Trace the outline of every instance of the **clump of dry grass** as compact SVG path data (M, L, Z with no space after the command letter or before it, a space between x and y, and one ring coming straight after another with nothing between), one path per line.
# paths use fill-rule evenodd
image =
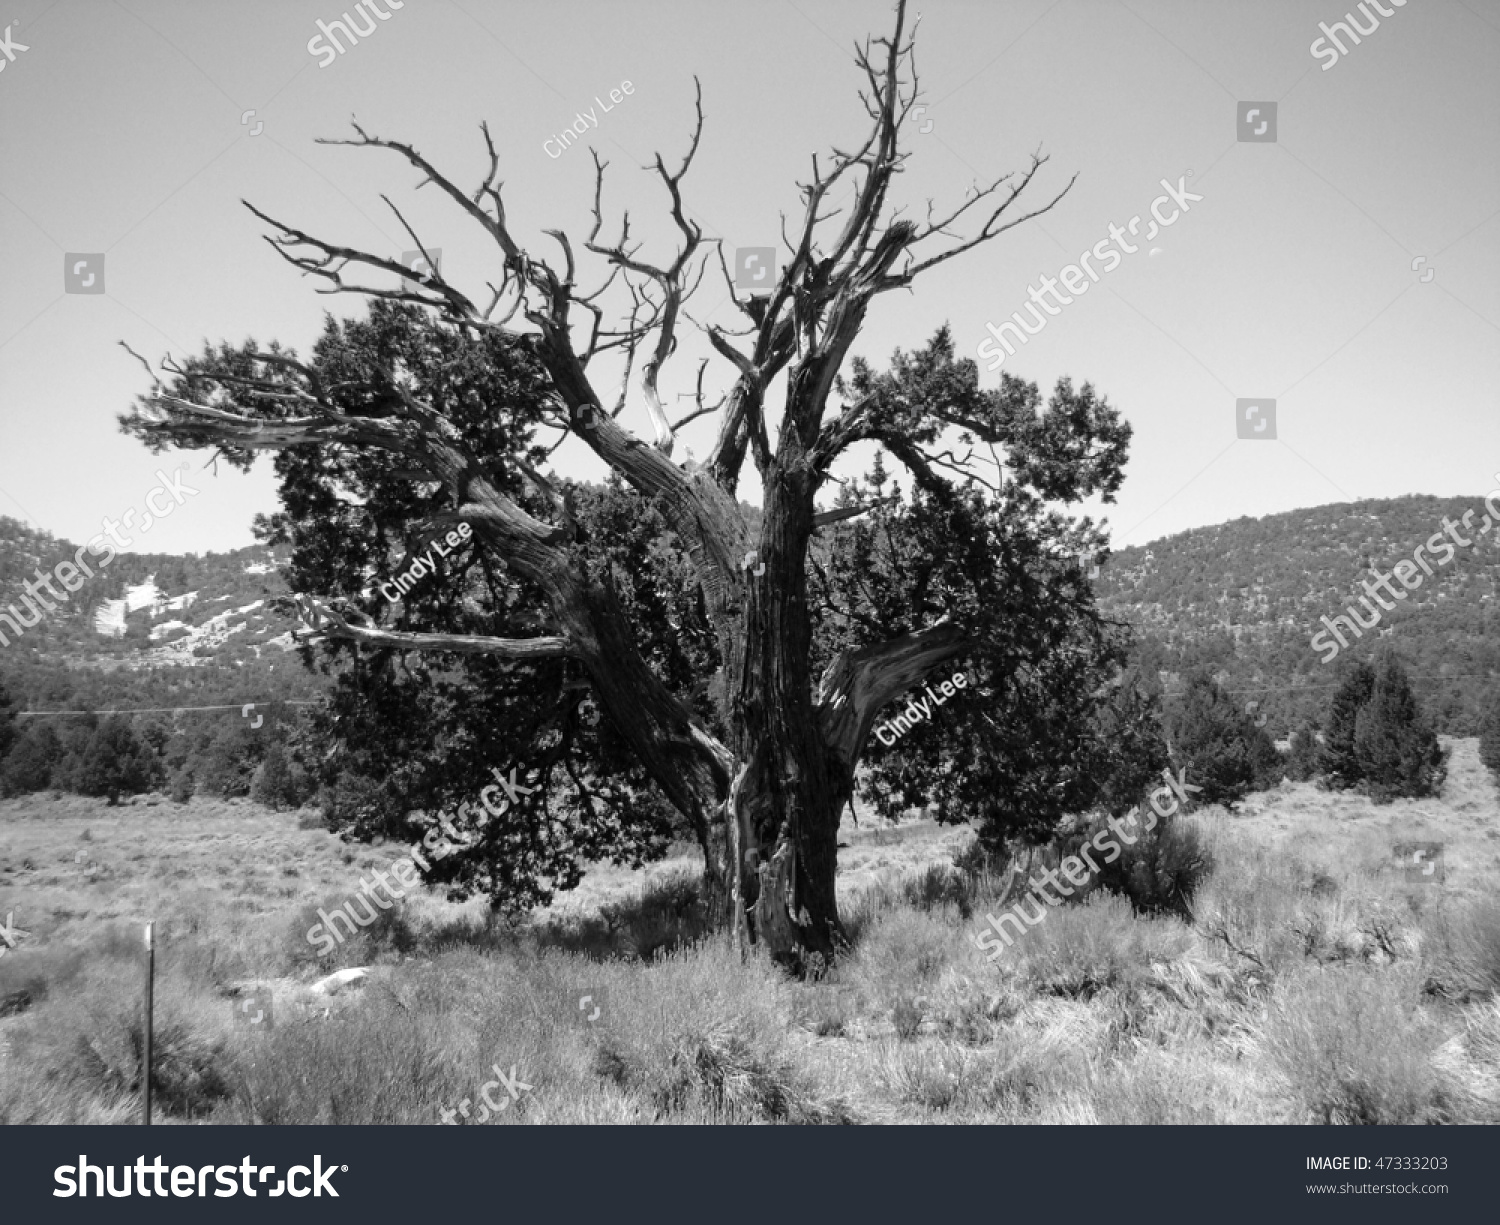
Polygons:
M913 1043L884 1040L876 1045L869 1066L876 1086L899 1110L915 1108L925 1114L947 1113L956 1121L1027 1122L1044 1102L1077 1091L1086 1084L1089 1066L1087 1048L1073 1041L1059 1040L1057 1027L1019 1026L1000 1035L993 1043L981 1049L936 1039Z
M840 971L836 969L832 974L817 982L795 983L789 986L792 1014L795 1024L819 1037L844 1037L851 1035L852 1023L859 1013L855 988L843 985Z
M1443 1038L1440 1028L1417 1004L1417 976L1406 970L1379 971L1352 967L1306 971L1285 984L1273 1004L1265 1028L1266 1053L1284 1076L1288 1093L1312 1122L1324 1124L1405 1124L1447 1121L1447 1098L1432 1059Z
M215 1121L228 1123L287 1124L378 1124L438 1122L437 1106L445 1098L454 1103L473 1087L463 1082L435 1039L435 1015L401 1008L388 998L373 998L334 1021L281 1025L265 1034L247 1032L236 1054L234 1095Z
M945 969L965 957L962 932L923 910L897 909L880 913L864 933L852 954L840 969L841 980L853 986L862 1012L894 1027L903 1038L915 1037L925 1019L932 995Z
M660 962L629 976L610 997L615 1021L601 1033L596 1068L621 1088L643 1098L662 1116L686 1116L704 1121L819 1121L829 1111L800 1075L788 1044L789 986L777 968L759 957L743 963L726 941L716 940L665 956Z
M1422 918L1422 954L1428 976L1426 986L1429 993L1460 1002L1485 1000L1500 992L1500 899L1490 896L1474 899L1466 904L1436 907Z
M1253 1070L1217 1059L1211 1047L1186 1043L1170 1051L1149 1046L1129 1058L1100 1066L1090 1076L1088 1100L1094 1120L1101 1124L1140 1126L1287 1122L1257 1082Z
M918 1046L886 1041L880 1046L875 1062L879 1085L898 1103L928 1111L944 1111L957 1104L967 1084L973 1081L974 1056L965 1047L948 1043L925 1043Z
M15 1096L0 1095L0 1117L8 1121L58 1121L57 1117L28 1118L32 1107L23 1095L40 1080L52 1105L64 1102L62 1117L82 1122L80 1104L93 1101L108 1115L121 1115L133 1107L143 1089L144 1023L140 967L125 959L91 961L79 974L50 991L12 1032L13 1058L36 1071L36 1076L15 1086ZM195 984L174 975L160 975L156 989L152 1077L153 1095L160 1115L185 1119L206 1117L231 1093L232 1061L223 1031L228 1013L215 1023L212 1003Z

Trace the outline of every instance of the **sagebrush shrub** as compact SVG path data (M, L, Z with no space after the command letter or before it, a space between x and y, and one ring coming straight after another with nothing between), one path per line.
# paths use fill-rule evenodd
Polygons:
M1137 822L1134 845L1115 839L1122 852L1113 862L1105 863L1103 853L1092 851L1100 870L1093 883L1128 900L1135 914L1146 915L1169 914L1191 919L1191 900L1214 869L1213 857L1195 821L1175 816L1159 818L1148 828L1146 821ZM1106 822L1101 818L1070 837L1060 847L1064 854L1077 854L1078 848L1102 831L1110 833Z
M962 1048L943 1043L913 1047L904 1044L894 1047L886 1047L881 1050L876 1066L877 1083L901 1103L935 1111L945 1110L957 1103L972 1079L974 1059Z
M333 895L319 904L309 904L301 908L286 927L282 954L286 962L294 968L317 967L322 974L341 968L368 965L384 954L404 955L416 949L419 941L410 921L407 900L397 900L388 910L369 904L375 916L367 926L357 927L352 937L348 933L348 923L336 922L336 935L343 938L330 950L324 941L310 942L307 933L317 926L329 931L318 913L341 911L349 895Z
M0 1018L12 1013L20 1013L45 1000L50 993L77 980L82 970L85 958L82 949L61 947L57 948L26 949L11 953L0 961Z
M762 958L743 963L726 941L711 941L689 950L671 953L633 973L625 991L615 990L610 999L612 1022L598 1034L596 1071L632 1095L643 1097L663 1115L726 1121L792 1120L801 1117L806 1094L788 1049L785 1017L790 1013L789 986L778 970Z
M965 936L939 919L921 911L902 909L880 915L863 936L860 944L841 970L844 981L857 986L875 1013L893 1010L897 1001L931 986L944 969L960 955Z
M1191 942L1191 931L1175 919L1135 917L1127 900L1101 891L1080 905L1049 908L1043 919L1008 951L1007 958L1018 953L1024 958L1026 978L1044 993L1088 998L1107 988L1129 988L1149 974L1152 963L1169 961L1183 954Z
M903 995L898 997L892 1010L892 1020L899 1038L903 1040L913 1040L918 1034L923 1017L921 1007L909 996Z

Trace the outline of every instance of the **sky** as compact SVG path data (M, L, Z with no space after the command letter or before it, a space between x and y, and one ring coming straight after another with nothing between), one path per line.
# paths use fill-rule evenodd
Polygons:
M1419 493L1480 496L1500 484L1500 0L1386 0L1390 16L1340 0L1011 0L983 3L924 2L916 38L922 99L896 201L917 219L1043 154L1049 159L1012 211L1040 207L1077 179L1050 211L876 299L855 350L879 369L947 324L990 388L1001 378L976 351L1042 284L1121 231L1126 253L1062 305L1000 367L1050 392L1060 377L1091 383L1135 428L1125 484L1106 514L1116 548L1200 526L1327 503ZM180 504L133 539L136 551L218 552L252 543L252 516L277 509L269 455L249 474L205 467L207 453L151 455L114 421L151 384L122 342L153 362L252 337L307 352L325 317L363 314L362 299L328 294L277 255L242 200L319 237L395 256L415 246L381 196L388 195L457 286L478 297L501 265L493 244L394 153L315 143L352 137L351 118L375 135L409 143L468 191L487 169L480 122L487 121L500 157L509 222L530 252L554 260L553 227L580 247L591 226L593 147L606 162L606 233L627 207L645 258L672 258L665 192L648 167L658 151L674 169L688 146L697 77L706 118L700 152L683 185L686 210L725 248L779 245L781 217L800 217L798 181L867 131L853 44L891 29L891 6L871 3L594 3L386 0L372 32L332 57L308 43L351 2L14 0L0 15L0 513L80 542L190 464ZM706 344L689 334L663 374L664 398L686 409ZM716 266L688 310L697 321L733 325L737 315ZM1165 186L1197 196L1148 242L1136 242ZM597 480L599 462L571 439L554 459L562 474ZM1312 49L1347 9L1367 35ZM710 418L686 427L681 445L704 457L714 429ZM637 378L622 420L651 437ZM565 148L549 141L592 108L585 138ZM598 389L613 404L619 374L600 368ZM706 385L724 387L728 364L715 357ZM758 504L753 468L739 496ZM846 475L866 468L867 453L849 456Z

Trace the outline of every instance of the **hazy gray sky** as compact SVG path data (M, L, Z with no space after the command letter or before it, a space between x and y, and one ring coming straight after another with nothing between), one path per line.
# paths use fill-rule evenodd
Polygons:
M1188 527L1322 503L1416 492L1479 495L1500 483L1500 155L1500 4L1495 0L1408 0L1332 64L1309 50L1349 0L1021 0L964 4L925 0L916 55L926 100L899 202L956 202L971 182L1021 168L1038 146L1052 159L1017 206L1044 202L1077 172L1077 184L1053 211L877 300L858 351L879 367L947 321L966 356L1040 284L1127 224L1179 177L1202 200L1059 312L1003 366L1049 391L1059 375L1093 383L1136 427L1126 485L1109 515L1117 545L1136 544ZM205 340L279 339L305 352L324 312L361 314L362 299L323 296L261 240L265 229L240 200L322 237L395 255L412 245L379 195L386 192L443 258L444 274L477 297L500 266L493 246L394 154L315 145L315 137L348 137L351 116L378 136L409 142L468 190L486 169L478 123L487 118L501 154L510 224L536 255L557 253L542 228L564 228L579 247L590 226L591 144L611 163L604 201L612 229L625 205L649 255L667 251L663 191L644 167L657 149L674 165L687 145L696 73L708 122L685 192L688 211L733 247L778 244L779 213L795 215L812 154L852 145L867 128L850 51L855 39L891 28L886 3L587 3L409 0L324 68L307 44L350 0L288 3L14 0L0 14L10 28L0 64L0 511L78 541L141 500L178 456L155 458L117 431L113 418L149 383L117 340L154 359L198 351ZM145 551L219 551L249 543L251 515L276 508L268 457L252 474L198 472L187 481L202 491L136 542ZM1278 440L1236 440L1236 398L1276 399ZM64 293L65 253L104 253L104 294ZM1240 141L1239 103L1276 102L1276 141ZM663 381L668 397L691 389L702 344L686 341ZM721 278L700 290L695 318L734 323ZM599 126L559 156L545 143L592 106ZM574 441L557 456L561 471L597 477L600 466ZM595 101L628 79L634 91L605 115ZM713 427L698 422L684 440L703 456ZM650 436L637 387L626 420Z

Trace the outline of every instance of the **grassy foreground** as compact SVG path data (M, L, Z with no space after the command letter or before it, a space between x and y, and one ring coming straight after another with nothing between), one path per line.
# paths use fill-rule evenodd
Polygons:
M573 894L521 926L489 922L481 904L417 897L320 960L304 936L319 906L335 909L397 848L347 847L322 830L240 803L142 801L113 809L75 797L0 803L0 915L11 914L19 945L0 958L0 1123L129 1122L139 1115L141 922L158 920L155 1092L160 1123L436 1123L467 1100L471 1124L756 1122L1345 1123L1500 1122L1500 799L1471 741L1458 740L1443 798L1383 807L1289 783L1233 813L1211 808L1194 817L1217 866L1192 903L1196 922L1133 917L1127 902L1105 895L1052 911L993 965L970 940L992 905L997 882L950 866L968 835L923 821L843 830L840 900L855 949L819 982L792 982L758 959L742 964L722 939L704 935L689 850L646 873L600 868ZM1443 842L1444 882L1414 884L1394 862L1393 842ZM336 993L314 993L312 983L343 966L370 966L369 977ZM508 1098L497 1070L525 1086ZM479 1106L485 1085L504 1111Z

